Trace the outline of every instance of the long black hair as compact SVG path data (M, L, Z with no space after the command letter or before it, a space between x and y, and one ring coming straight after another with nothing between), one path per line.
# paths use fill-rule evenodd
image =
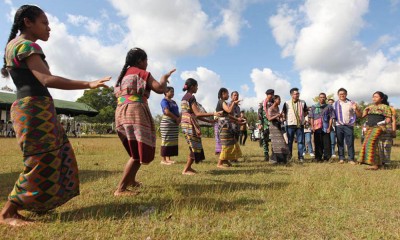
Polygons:
M45 12L42 9L37 6L33 5L22 5L15 13L13 25L12 25L9 37L6 45L13 39L17 36L19 30L21 32L25 30L25 26L24 19L26 18L33 22L42 14ZM6 77L10 76L6 68L6 59L5 52L3 59L4 60L4 64L1 70L2 77Z
M380 91L376 91L373 95L377 94L378 95L379 95L382 100L381 103L389 106L388 97L387 95Z
M223 93L228 92L229 91L225 88L220 88L220 90L218 92L218 99L221 100L222 98Z
M185 91L189 90L192 86L194 86L198 85L197 81L196 80L192 78L188 78L185 82L185 84L182 90Z
M125 63L119 76L116 86L119 86L129 67L136 66L138 65L140 61L143 61L147 59L147 55L145 51L139 48L133 48L129 50L126 57Z

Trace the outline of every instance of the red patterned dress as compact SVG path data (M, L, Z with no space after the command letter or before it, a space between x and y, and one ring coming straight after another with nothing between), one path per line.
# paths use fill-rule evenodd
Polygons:
M118 105L115 114L116 128L118 135L130 157L142 164L148 164L155 159L156 133L152 116L148 106L147 100L150 95L151 89L147 82L150 76L150 73L144 70L134 67L130 67L121 81L115 86L114 93L118 100Z

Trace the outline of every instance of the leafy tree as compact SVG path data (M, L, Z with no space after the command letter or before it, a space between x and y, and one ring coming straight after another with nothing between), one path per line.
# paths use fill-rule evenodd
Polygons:
M80 116L76 118L80 121L84 121L92 123L110 123L114 122L115 116L115 111L117 104L117 100L115 96L113 87L108 88L99 88L95 89L85 90L83 96L78 99L77 98L77 102L84 103L99 111L98 115L94 117Z
M314 101L312 102L318 103L319 101L319 95L318 95L312 99ZM334 99L334 94L332 93L328 95L327 96L327 100L330 99Z
M249 110L245 110L245 115L247 119L248 125L251 126L256 125L254 124L258 121L258 117L257 112L255 112L254 108L251 107Z

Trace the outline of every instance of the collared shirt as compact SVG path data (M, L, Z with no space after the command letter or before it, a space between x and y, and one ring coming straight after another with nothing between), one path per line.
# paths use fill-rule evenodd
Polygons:
M355 111L352 106L356 103L348 99L345 100L347 101L343 101L339 100L334 103L334 110L336 117L336 126L340 126L345 125L350 126L354 126L356 119L356 111Z

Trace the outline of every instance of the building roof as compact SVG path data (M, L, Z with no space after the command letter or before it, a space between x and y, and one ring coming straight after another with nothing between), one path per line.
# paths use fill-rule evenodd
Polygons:
M56 110L57 114L64 114L69 116L86 115L92 117L97 115L98 111L88 105L84 103L75 102L62 100L54 99L54 103ZM16 95L15 93L7 92L0 91L0 110L8 110L10 109L12 104L16 99Z

